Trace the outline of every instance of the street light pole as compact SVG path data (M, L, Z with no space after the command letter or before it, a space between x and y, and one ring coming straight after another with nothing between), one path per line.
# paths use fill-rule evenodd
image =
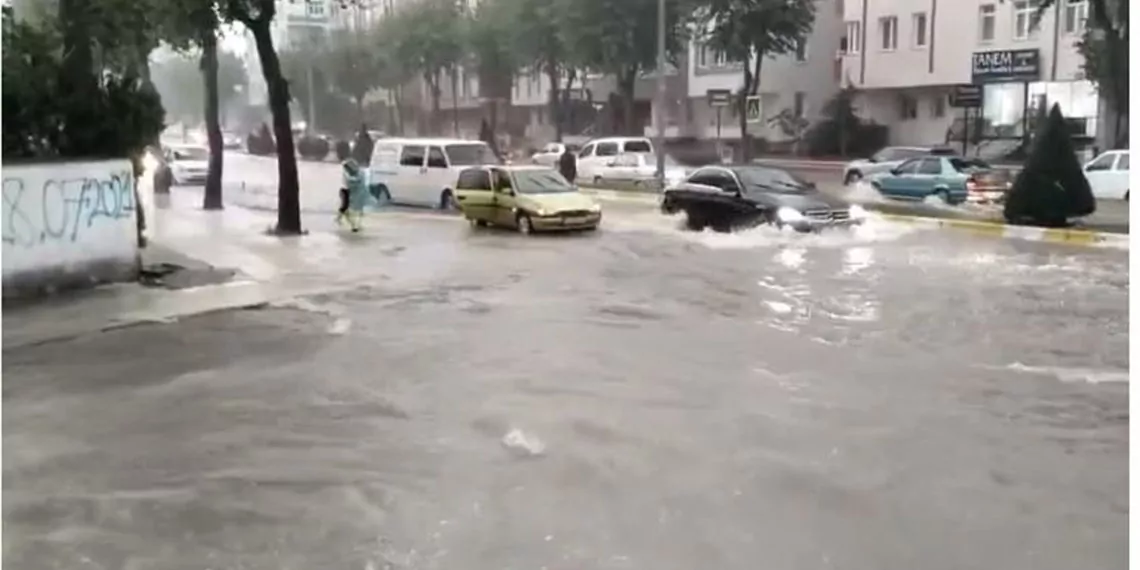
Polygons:
M663 191L665 187L665 132L666 79L665 75L666 53L666 0L658 0L657 53L657 90L654 104L656 129L654 146L657 160L656 167L656 177L659 191Z

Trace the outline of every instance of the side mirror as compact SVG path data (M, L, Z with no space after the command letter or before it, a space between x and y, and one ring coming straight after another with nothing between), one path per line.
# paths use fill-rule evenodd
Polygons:
M893 175L898 175L902 172L897 168L894 168L890 170L889 173Z

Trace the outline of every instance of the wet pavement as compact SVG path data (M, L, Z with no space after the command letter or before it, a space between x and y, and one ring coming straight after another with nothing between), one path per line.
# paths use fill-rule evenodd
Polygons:
M330 216L313 213L306 221L313 234L282 259L291 272L251 271L258 279L336 279L337 290L253 310L229 311L4 351L4 557L14 568L247 569L798 569L1125 568L1128 559L1128 253L984 238L873 221L857 231L805 236L760 229L733 235L687 233L646 207L608 204L603 230L595 234L523 237L425 213L376 214L364 235L333 234Z

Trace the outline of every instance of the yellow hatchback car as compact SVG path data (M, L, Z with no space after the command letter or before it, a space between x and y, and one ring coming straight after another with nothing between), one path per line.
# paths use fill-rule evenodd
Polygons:
M591 197L580 192L559 173L546 166L485 166L468 168L459 174L455 193L458 206L468 221L475 225L494 225L514 228L524 235L540 231L596 230L601 222L602 213L600 204Z

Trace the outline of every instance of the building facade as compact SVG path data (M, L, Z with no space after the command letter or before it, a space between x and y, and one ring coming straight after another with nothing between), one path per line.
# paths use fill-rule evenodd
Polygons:
M981 106L971 112L969 140L1015 148L1034 127L1036 117L1057 102L1065 114L1076 137L1089 142L1097 136L1100 102L1094 85L1083 76L1083 60L1075 46L1085 28L1088 11L1087 0L1059 0L1038 19L1038 0L846 0L843 12L842 63L843 83L859 90L857 107L861 115L889 127L891 144L940 144L961 140L966 123L966 110L951 107L950 95L958 85L978 85L982 96Z

